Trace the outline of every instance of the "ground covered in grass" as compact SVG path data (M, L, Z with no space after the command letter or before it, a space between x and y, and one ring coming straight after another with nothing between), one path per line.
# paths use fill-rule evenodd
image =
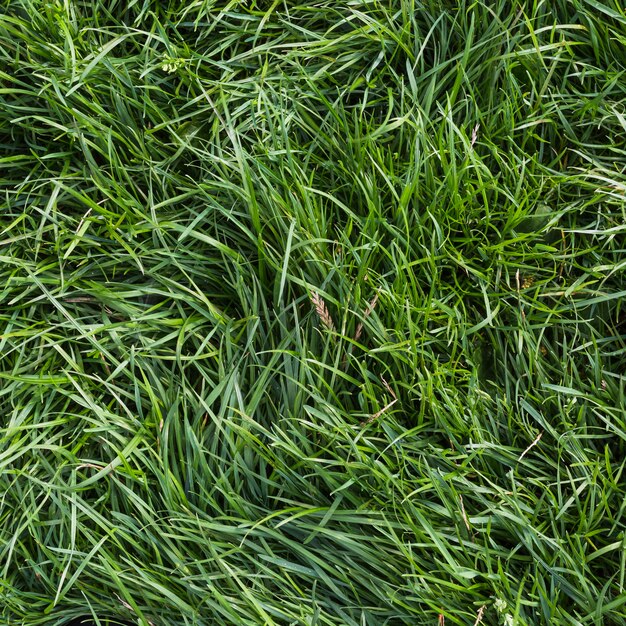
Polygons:
M309 3L292 0L4 0L0 9L0 621L11 626L60 626L83 614L142 626L281 625L626 625L625 373L626 365L626 13L618 1L322 0Z

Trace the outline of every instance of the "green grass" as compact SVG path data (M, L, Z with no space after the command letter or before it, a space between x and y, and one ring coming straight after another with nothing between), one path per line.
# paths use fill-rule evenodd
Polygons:
M481 624L626 625L626 375L626 12L617 0L488 1L408 0L274 0L4 0L0 9L0 621L11 626L61 626L82 615L143 626L279 625L364 626Z

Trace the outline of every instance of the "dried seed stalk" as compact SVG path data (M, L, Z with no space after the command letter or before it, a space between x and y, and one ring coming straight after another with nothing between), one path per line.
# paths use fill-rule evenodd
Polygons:
M324 301L318 293L313 292L311 296L311 301L315 308L317 314L323 326L327 328L331 332L335 330L335 326L332 318Z
M381 379L385 387L390 394L393 398L393 400L380 410L376 413L372 415L366 420L361 423L361 426L366 426L370 424L377 419L382 415L395 404L397 403L398 399L396 395L389 385L385 379L381 375Z
M480 126L481 125L477 123L472 132L471 141L471 148L472 146L472 149L476 142L478 137L478 133Z
M474 626L478 626L483 623L482 622L483 617L486 606L487 605L484 605L479 608Z
M364 314L363 322L364 321L370 316L374 309L377 303L379 295L377 291L374 297L370 302ZM362 322L359 322L356 329L354 340L356 343L360 338L364 327Z

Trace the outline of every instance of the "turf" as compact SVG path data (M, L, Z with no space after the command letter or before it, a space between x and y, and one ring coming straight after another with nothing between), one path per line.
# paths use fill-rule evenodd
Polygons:
M4 0L0 9L0 622L12 626L62 626L81 616L142 626L281 625L626 625L625 405L626 337L626 12L617 0L486 1L412 0L274 0Z

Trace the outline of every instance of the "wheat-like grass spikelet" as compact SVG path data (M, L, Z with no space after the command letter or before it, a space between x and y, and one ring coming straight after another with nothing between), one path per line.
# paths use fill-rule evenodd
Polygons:
M313 292L311 296L311 301L314 306L317 314L323 326L327 328L330 332L335 330L335 326L332 318L324 300L317 292Z

